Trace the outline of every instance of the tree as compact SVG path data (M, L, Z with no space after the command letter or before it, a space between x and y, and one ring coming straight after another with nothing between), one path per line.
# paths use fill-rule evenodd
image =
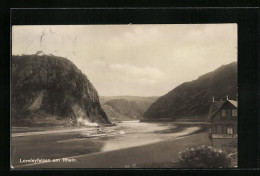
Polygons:
M199 147L193 148L188 148L181 152L179 154L178 166L182 168L227 168L231 166L231 159L226 153L219 149L214 148L211 146L203 146Z

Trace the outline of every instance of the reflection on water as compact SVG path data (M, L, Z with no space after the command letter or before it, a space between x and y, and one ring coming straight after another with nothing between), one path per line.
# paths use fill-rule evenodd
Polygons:
M191 127L179 129L174 133L157 133L160 131L171 130L176 129L176 127L173 123L171 124L167 123L167 125L162 125L162 123L119 123L117 127L115 128L120 129L124 129L126 133L125 135L117 136L105 141L101 150L102 151L109 151L114 150L131 147L139 146L153 143L158 142L164 140L168 140L188 134L196 131L200 129L200 127Z
M165 140L169 140L174 139L178 137L190 134L200 129L200 126L177 126L173 123L144 123L140 122L132 123L124 122L126 123L118 123L118 125L113 127L109 127L110 129L123 130L127 133L126 134L117 136L112 136L93 138L78 138L78 132L64 133L55 134L39 135L31 135L20 137L16 137L12 138L12 142L11 155L13 165L22 165L19 162L20 158L24 159L37 158L59 158L90 154L92 153L103 152L126 148L139 146L153 143Z

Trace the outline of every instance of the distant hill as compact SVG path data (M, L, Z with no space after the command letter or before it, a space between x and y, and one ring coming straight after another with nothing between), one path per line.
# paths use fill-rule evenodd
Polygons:
M111 121L132 120L137 120L143 118L143 114L149 107L158 97L147 97L127 96L101 96L100 99L101 104L108 117Z
M12 89L11 93L12 99L12 119L13 125L31 124L41 122L52 123L50 122L61 123L68 119L71 123L76 122L78 118L86 120L87 122L110 123L105 113L101 107L98 94L96 90L88 79L72 62L65 58L49 55L24 55L22 56L12 56Z
M190 82L186 82L178 86L154 102L144 114L144 119L170 118L176 119L178 118L189 117L199 115L203 115L208 113L212 102L212 97L215 97L215 100L225 99L228 94L229 98L235 100L237 96L237 64L238 63L234 62L227 65L223 65L214 71L208 73L201 76L196 80Z

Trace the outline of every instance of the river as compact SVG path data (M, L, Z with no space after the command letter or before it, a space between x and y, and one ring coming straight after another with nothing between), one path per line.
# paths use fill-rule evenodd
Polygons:
M99 138L77 138L79 131L71 130L66 131L66 130L61 133L33 133L22 136L18 136L16 132L17 137L12 137L12 141L11 146L12 146L11 157L13 166L20 166L28 164L19 162L22 160L42 158L47 159L51 159L69 157L73 157L81 155L104 152L139 146L150 144L162 141L175 139L179 137L186 136L190 134L195 133L201 129L201 125L177 125L174 123L169 122L161 123L150 123L138 122L134 123L129 122L119 123L118 122L117 126L111 127L106 127L119 130L124 130L127 134L116 136L105 137Z

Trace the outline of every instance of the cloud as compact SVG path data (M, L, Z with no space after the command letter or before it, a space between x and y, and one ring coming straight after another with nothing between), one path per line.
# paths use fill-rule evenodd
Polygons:
M37 26L13 26L12 37L12 50L13 54L35 54L39 49L39 41L42 31L51 29L56 33L47 35L45 39L45 52L65 57L71 60L82 72L86 74L99 93L99 95L125 95L154 96L163 95L175 87L184 82L194 80L199 76L215 69L220 66L237 60L237 24L175 24L151 25L147 24L145 25L54 25L47 26L43 25ZM74 42L75 36L77 39L76 45ZM75 50L76 55L73 54Z
M162 71L157 68L148 66L140 67L134 65L126 64L110 64L109 67L112 71L116 71L118 74L123 75L127 78L131 78L141 81L139 82L152 83L156 82L156 80L163 78L164 74Z

